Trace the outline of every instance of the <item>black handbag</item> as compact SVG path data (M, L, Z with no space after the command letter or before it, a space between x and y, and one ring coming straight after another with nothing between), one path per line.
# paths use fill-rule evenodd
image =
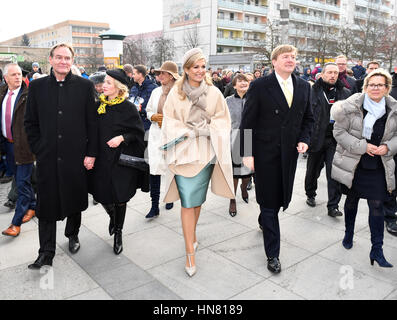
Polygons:
M118 164L120 165L134 168L144 172L148 172L149 170L149 166L146 162L144 158L141 158L121 153L119 159Z

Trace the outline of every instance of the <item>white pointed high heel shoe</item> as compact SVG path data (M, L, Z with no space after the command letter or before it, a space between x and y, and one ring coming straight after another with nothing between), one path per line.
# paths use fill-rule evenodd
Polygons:
M185 266L185 269L186 273L190 276L188 277L192 277L196 272L197 271L196 266L192 266L191 262L191 258L189 257L196 255L193 253L187 253L187 255L189 262L189 267Z

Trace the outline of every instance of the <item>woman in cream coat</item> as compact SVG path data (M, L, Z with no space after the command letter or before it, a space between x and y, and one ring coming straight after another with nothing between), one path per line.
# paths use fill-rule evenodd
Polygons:
M167 168L163 158L162 153L159 149L161 145L161 130L163 118L163 109L166 99L176 80L180 78L177 65L171 61L165 61L160 69L155 70L156 75L157 75L162 86L153 90L146 108L147 114L147 118L151 120L152 124L149 131L148 144L148 152L150 172L150 193L152 204L151 210L146 216L146 218L153 218L158 217L159 213L160 186L161 182L161 175L165 174ZM166 209L169 210L173 208L173 203L166 203Z
M183 58L183 76L176 84L169 94L164 107L163 137L162 143L167 146L165 153L166 162L168 166L165 202L173 202L181 198L181 218L187 256L185 270L190 277L196 273L195 254L198 244L196 236L196 227L200 214L201 206L205 201L210 179L213 193L230 199L234 199L234 193L230 145L231 120L228 108L222 93L214 86L206 74L206 60L201 50L196 48L188 51Z

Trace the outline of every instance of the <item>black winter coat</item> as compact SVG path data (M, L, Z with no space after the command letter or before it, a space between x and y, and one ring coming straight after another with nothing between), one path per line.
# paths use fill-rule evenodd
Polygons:
M392 89L390 93L390 96L394 97L393 98L397 100L397 75L395 72L392 77ZM396 169L397 171L397 167L396 165Z
M256 180L256 199L259 204L269 209L287 208L291 200L298 155L297 144L303 142L310 146L310 137L314 120L310 103L311 88L308 82L292 75L294 90L293 101L290 109L288 105L282 90L274 72L269 75L258 79L252 82L249 88L240 126L242 137L244 136L243 130L252 129L252 153L249 149L249 141L242 140L242 156L254 156ZM243 149L245 143L247 150Z
M327 128L330 122L330 108L328 103L325 97L323 88L320 83L318 79L312 87L311 98L311 103L314 117L315 121L311 138L311 143L309 147L309 152L318 152L322 147L324 143ZM351 91L345 87L341 81L337 80L336 85L336 101L343 100L347 99L351 94Z
M87 171L83 165L85 156L97 157L97 122L94 95L94 87L91 81L69 73L63 82L58 82L51 71L51 76L37 79L30 83L24 123L31 151L36 155L37 165L37 178L38 200L36 210L36 214L39 219L54 221L60 220L85 210L88 206Z
M103 204L126 203L135 195L136 189L141 188L146 192L148 191L149 174L144 174L139 170L129 167L119 165L118 160L121 153L143 158L145 149L144 136L144 128L138 112L135 106L127 100L120 104L106 107L106 113L98 115L99 152L95 164L94 168L89 174L89 191L93 196L95 200ZM114 137L123 135L124 141L116 148L110 148L106 143Z

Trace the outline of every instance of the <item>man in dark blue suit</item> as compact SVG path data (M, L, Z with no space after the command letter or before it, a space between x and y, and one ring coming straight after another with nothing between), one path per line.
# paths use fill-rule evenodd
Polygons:
M308 82L297 77L293 73L296 66L297 49L290 45L280 45L272 53L272 61L274 72L251 83L247 96L241 123L241 145L244 164L256 172L256 198L260 208L259 223L263 232L265 250L267 257L267 268L274 273L278 273L282 270L279 258L280 246L280 232L278 214L281 207L286 210L291 200L298 155L307 152L314 120L310 102L311 87ZM252 141L252 149L248 144ZM246 139L251 136L252 140Z

